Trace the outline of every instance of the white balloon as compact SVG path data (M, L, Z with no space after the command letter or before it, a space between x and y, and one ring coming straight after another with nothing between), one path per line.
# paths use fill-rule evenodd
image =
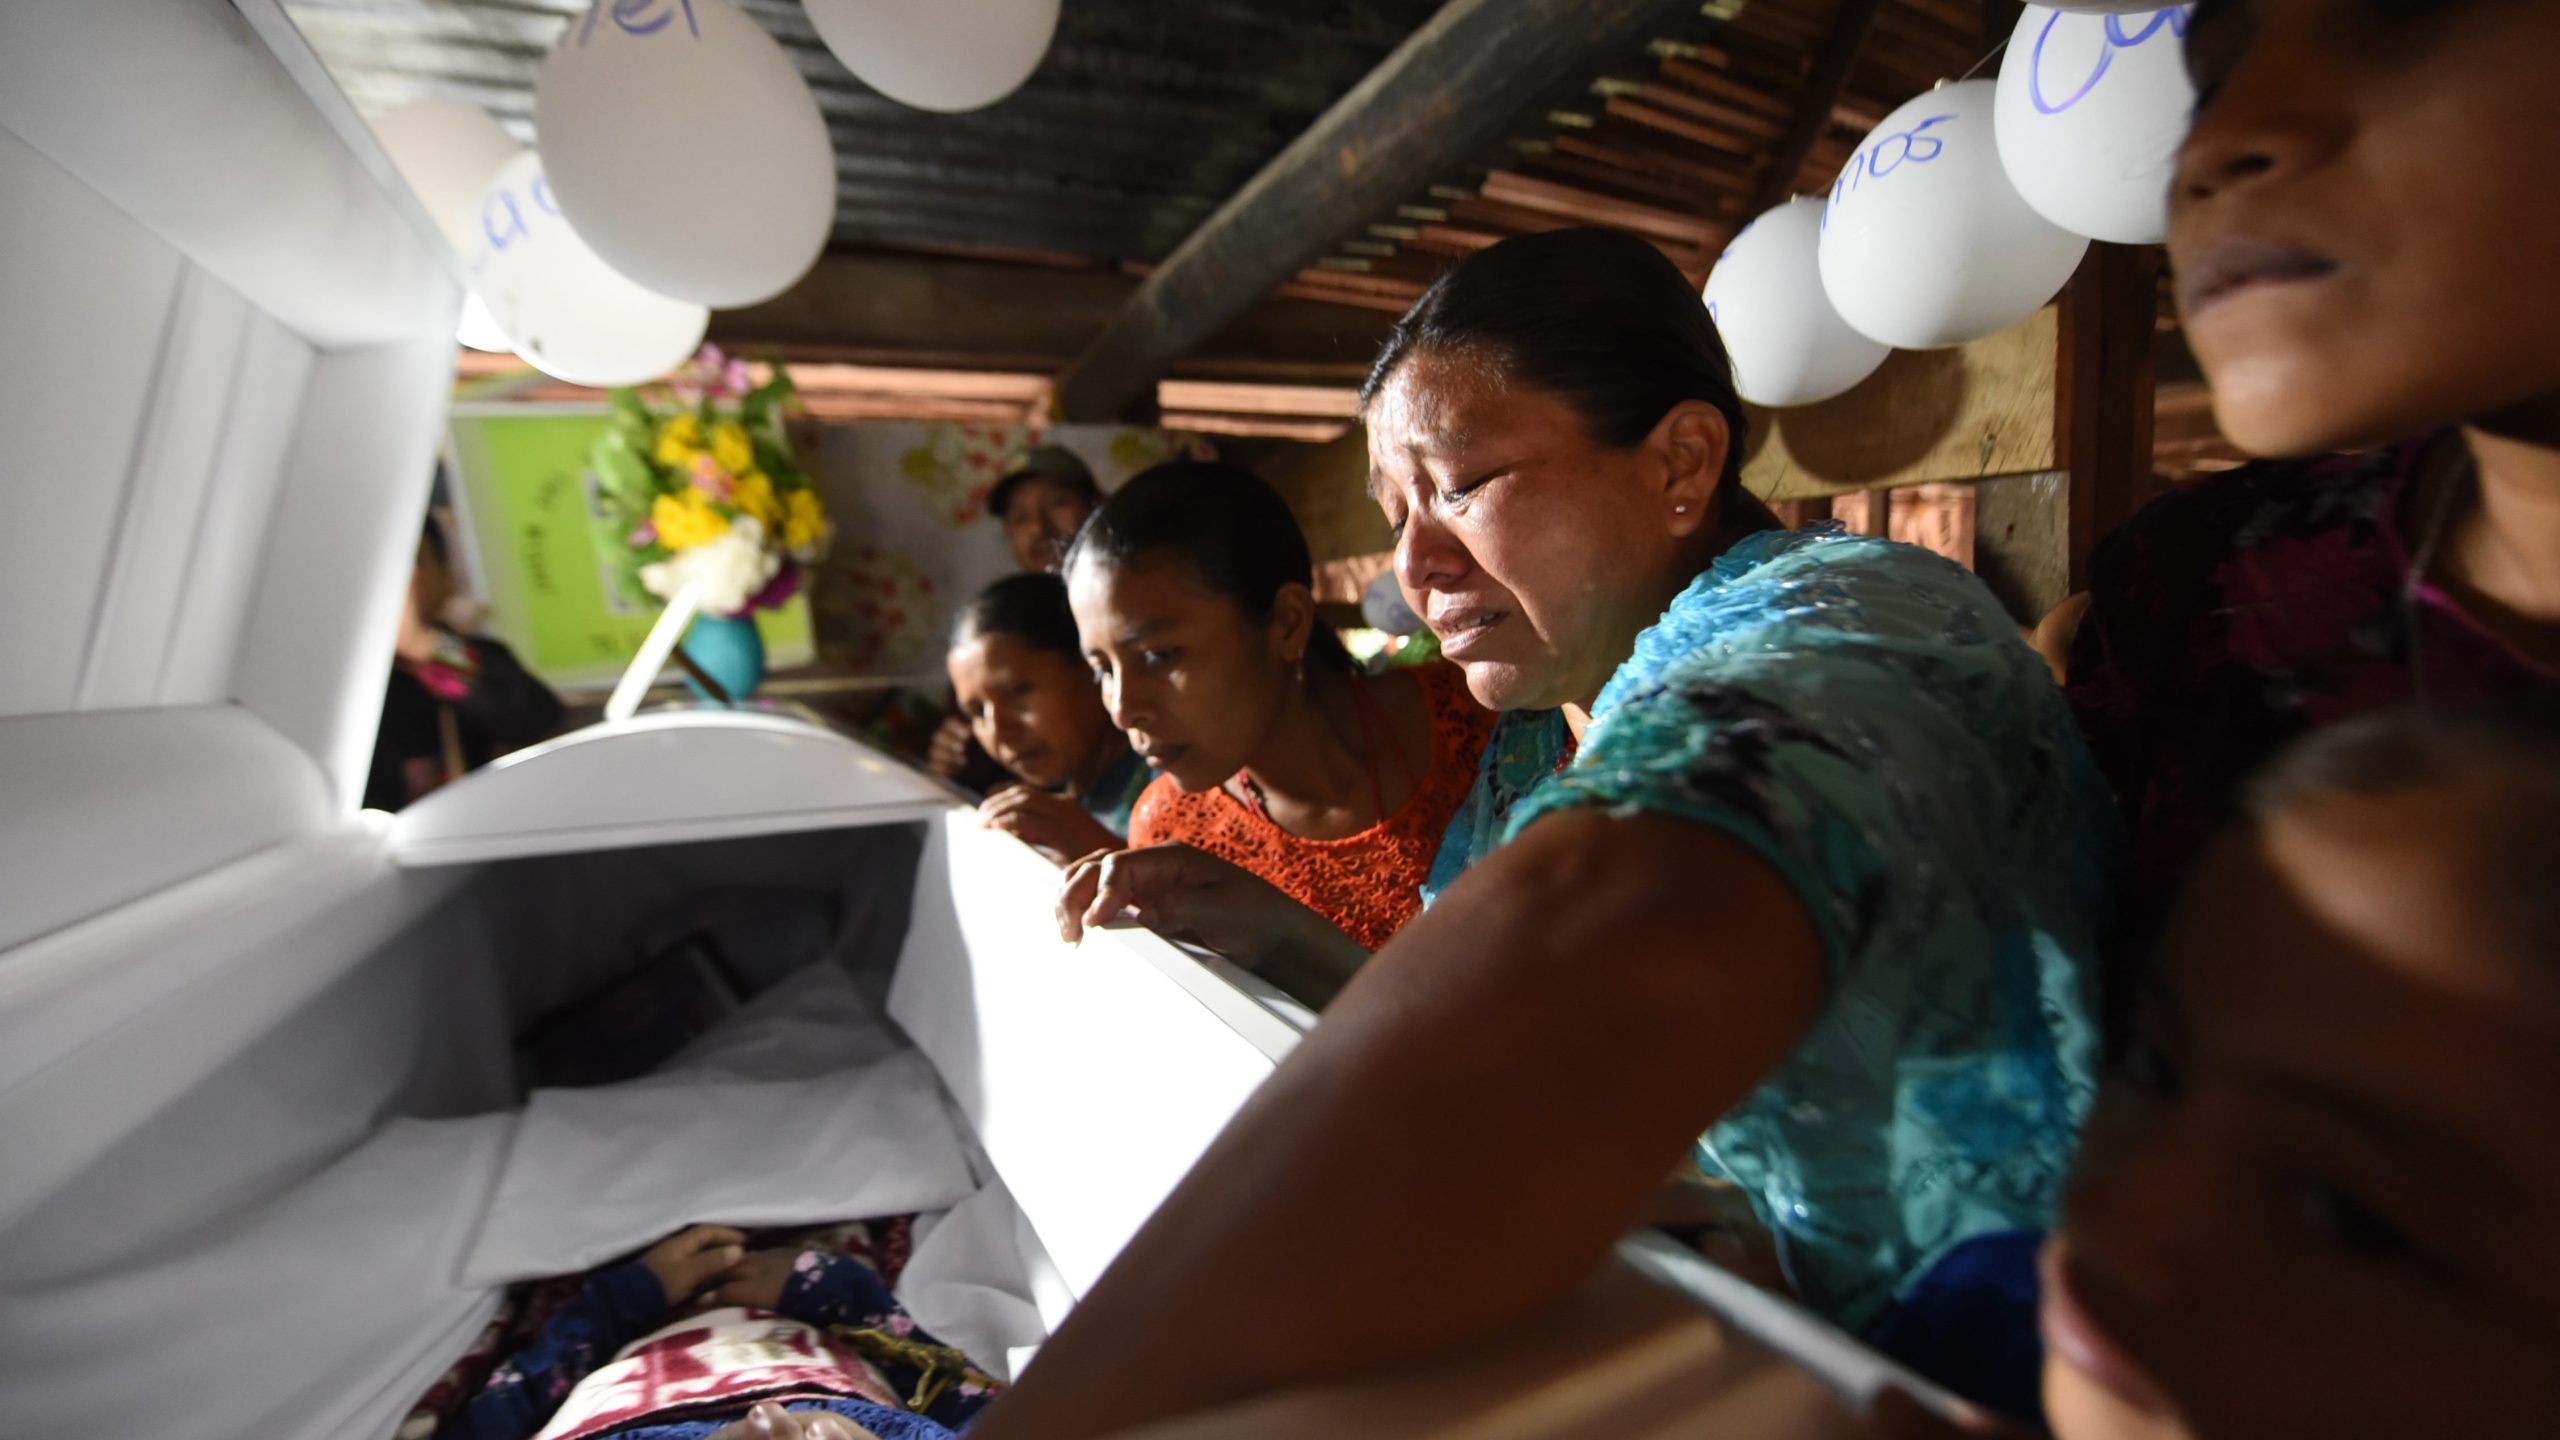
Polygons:
M1059 18L1060 0L805 0L807 12L825 45L858 78L890 98L916 108L946 112L968 111L991 105L1018 89L1036 70L1050 47Z
M1738 389L1744 399L1763 406L1782 407L1815 404L1847 391L1875 372L1891 348L1858 332L1842 320L1823 289L1817 256L1824 202L1810 196L1788 202L1758 217L1729 243L1707 279L1703 294L1733 361Z
M599 256L637 283L666 296L721 308L754 304L786 290L814 265L833 228L837 190L834 155L825 122L796 67L762 27L726 0L597 0L543 63L536 92L536 123L541 151L560 208Z
M503 329L498 326L487 305L475 291L466 294L457 327L456 340L464 346L485 352L504 353L514 350L514 346Z
M1994 84L1971 80L1926 92L1888 116L1854 153L1828 197L1818 252L1824 290L1844 320L1871 338L1906 349L1946 348L1998 332L2026 318L2053 296L2076 270L2089 242L2043 219L2018 195L2001 165L1994 133Z
M467 253L483 196L495 173L523 150L495 121L478 108L452 100L432 98L413 103L377 118L372 127L385 152L456 249Z
M2002 164L2020 195L2044 217L2076 233L2119 244L2154 244L2166 237L2168 192L2195 99L2181 44L2191 7L2164 9L2139 16L2071 14L2029 4L2009 45L1998 86L1995 126Z
M599 386L637 384L655 379L684 362L699 346L707 325L707 308L653 293L618 273L596 254L559 211L549 191L539 155L527 152L499 171L486 194L469 263L471 286L518 354L545 373L570 383Z

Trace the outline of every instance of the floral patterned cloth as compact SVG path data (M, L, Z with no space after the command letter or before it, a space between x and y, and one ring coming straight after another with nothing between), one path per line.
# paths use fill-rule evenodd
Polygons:
M1517 805L1509 835L1556 811L1584 805L1674 815L1724 832L1763 858L1804 904L1822 938L1828 986L1823 1008L1793 1054L1701 1137L1695 1155L1704 1173L1740 1184L1777 1238L1790 1281L1814 1309L1853 1329L1877 1319L1907 1282L1973 1235L2049 1223L2093 1084L2092 977L2115 845L2104 789L2049 673L1975 576L1927 550L1826 529L1764 532L1734 546L1677 598L1601 693L1580 755Z
M2560 680L2478 624L2436 584L2411 584L2412 540L2432 518L2409 514L2412 485L2447 436L2366 454L2258 464L2184 485L2148 505L2103 545L2094 558L2091 606L2075 640L2068 696L2129 822L2132 838L2124 907L2125 929L2137 941L2154 931L2177 884L2211 836L2232 813L2248 777L2284 745L2311 730L2406 701L2457 702L2525 692Z
M1289 834L1221 788L1185 795L1168 775L1154 781L1139 799L1128 835L1133 847L1178 841L1223 858L1266 879L1373 952L1421 910L1423 885L1449 820L1468 795L1494 717L1474 703L1456 666L1439 664L1396 673L1412 676L1423 692L1431 731L1431 761L1395 814L1353 835L1323 841ZM1384 676L1354 681L1374 686L1402 683Z
M778 1306L780 1316L845 1340L864 1359L848 1362L848 1380L834 1394L793 1400L846 1415L885 1440L941 1440L967 1425L992 1397L994 1389L907 1317L878 1271L863 1261L812 1246L797 1257ZM524 1440L545 1428L579 1385L668 1320L669 1303L654 1276L635 1260L595 1271L545 1320L527 1345L491 1372L486 1384L436 1432L440 1440ZM747 1403L743 1398L715 1413L643 1419L614 1432L628 1440L696 1440L735 1418ZM909 1402L903 1407L878 1403L882 1388Z

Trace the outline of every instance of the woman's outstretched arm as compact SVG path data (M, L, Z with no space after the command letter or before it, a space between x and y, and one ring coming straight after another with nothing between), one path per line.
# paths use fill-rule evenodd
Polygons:
M1525 1318L1566 1295L1632 1222L1696 1136L1786 1056L1815 1016L1823 983L1818 938L1804 907L1768 865L1720 832L1682 819L1581 810L1548 816L1474 869L1369 963L1127 1249L1018 1386L985 1415L975 1440L1079 1440L1285 1386L1341 1377L1432 1354Z

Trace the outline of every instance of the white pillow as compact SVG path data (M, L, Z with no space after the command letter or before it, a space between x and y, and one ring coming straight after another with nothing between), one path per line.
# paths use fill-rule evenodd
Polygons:
M936 1076L923 1056L911 1050L810 1074L821 1063L879 1053L878 1022L858 1008L840 1008L829 982L813 981L795 996L767 995L677 1060L675 1068L617 1086L536 1091L523 1114L484 1222L461 1268L460 1284L479 1286L581 1271L695 1222L777 1226L946 1209L976 1188Z

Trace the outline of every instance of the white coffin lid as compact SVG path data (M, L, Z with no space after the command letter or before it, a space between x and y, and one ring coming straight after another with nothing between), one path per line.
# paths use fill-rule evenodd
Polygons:
M954 792L855 740L774 709L707 707L657 711L599 723L504 757L429 794L400 812L391 829L391 853L403 867L437 866L535 855L912 821L941 813L959 802Z

